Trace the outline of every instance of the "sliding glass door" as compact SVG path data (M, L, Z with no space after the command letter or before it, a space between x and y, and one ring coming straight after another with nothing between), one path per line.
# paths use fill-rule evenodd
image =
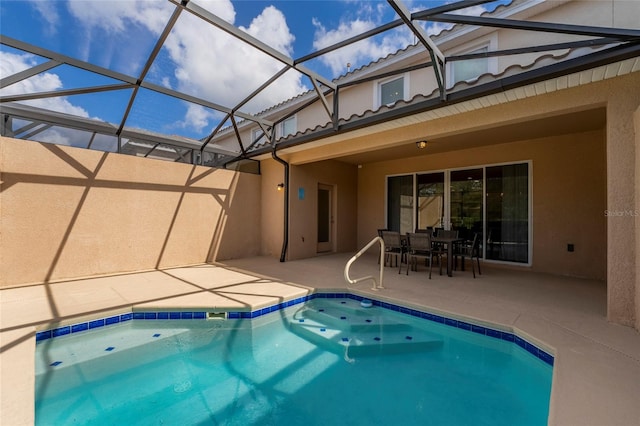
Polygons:
M445 181L445 176L444 172L436 172L438 173L421 174L417 174L417 224L416 228L420 229L433 228L439 228L444 226L444 219L445 211L444 207Z
M523 263L529 263L529 172L527 163L521 164L501 165L486 168L486 183L487 187L486 204L487 218L486 259Z
M450 172L450 217L451 229L458 231L459 237L472 240L475 232L482 236L484 219L483 200L483 168L459 170ZM479 241L484 241L481 237Z
M387 198L387 229L399 232L402 234L409 232L413 232L413 203L414 199L413 182L413 175L406 175L402 176L388 177Z
M460 237L471 240L476 232L479 236L485 259L529 264L530 260L530 215L531 205L530 194L529 163L512 164L475 167L473 168L387 177L387 228L401 233L412 232L416 229L441 228L458 230Z

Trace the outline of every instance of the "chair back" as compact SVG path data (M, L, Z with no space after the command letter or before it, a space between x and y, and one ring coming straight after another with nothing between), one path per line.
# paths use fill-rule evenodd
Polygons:
M475 254L479 256L479 248L480 238L480 234L476 232L475 234L474 232L474 237L472 241L471 248L471 253L472 255Z
M422 232L420 233L407 233L407 239L408 247L409 251L429 251L432 249L431 234Z
M435 235L434 232L434 228L430 226L429 227L423 228L417 228L415 229L415 233L427 233L433 236Z
M401 241L400 233L398 232L385 230L381 230L381 236L384 242L386 248L397 248L402 246Z
M456 230L450 230L438 229L437 231L437 235L438 237L447 238L458 238L458 231Z

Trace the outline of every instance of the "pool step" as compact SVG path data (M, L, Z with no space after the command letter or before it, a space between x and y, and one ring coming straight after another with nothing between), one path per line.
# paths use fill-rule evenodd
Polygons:
M432 335L421 330L416 330L406 324L389 324L391 328L380 325L366 329L360 328L337 328L309 318L291 323L291 330L302 337L337 354L343 354L349 358L357 356L369 356L383 354L430 351L441 348L443 342L438 336ZM397 325L403 325L399 329Z
M135 363L128 356L129 350L145 345L152 354L155 348L161 354L167 345L165 339L174 339L178 336L189 331L188 327L178 328L159 328L137 327L131 323L120 324L109 328L109 333L101 333L102 329L76 335L70 335L59 338L54 342L46 341L38 344L38 351L42 353L36 356L35 374L45 373L53 368L60 369L92 362L107 362L98 360L105 357L116 359L123 358L130 363Z
M296 319L310 320L331 327L338 329L364 332L380 330L387 332L394 331L407 331L411 329L411 326L403 322L381 316L379 307L374 307L365 309L361 308L357 309L349 306L342 305L339 307L328 307L322 306L316 306L308 307L297 314Z

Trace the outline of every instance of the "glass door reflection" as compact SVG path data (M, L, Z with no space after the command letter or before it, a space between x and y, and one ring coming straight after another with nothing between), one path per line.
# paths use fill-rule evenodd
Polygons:
M440 228L444 227L444 213L445 175L443 171L438 173L420 174L417 175L417 196L418 200L417 211L417 229Z
M459 170L450 172L450 217L451 229L458 231L458 236L467 240L472 240L475 232L482 236L484 219L483 204L483 168ZM481 237L479 241L484 241Z

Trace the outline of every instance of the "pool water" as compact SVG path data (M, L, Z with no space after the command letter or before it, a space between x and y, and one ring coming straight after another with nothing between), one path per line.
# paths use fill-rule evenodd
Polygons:
M102 329L39 342L36 349L36 424L116 424L323 425L543 425L547 423L552 373L552 367L515 344L374 306L362 309L358 301L350 299L315 299L302 305L294 306L253 319L194 321L132 321Z

